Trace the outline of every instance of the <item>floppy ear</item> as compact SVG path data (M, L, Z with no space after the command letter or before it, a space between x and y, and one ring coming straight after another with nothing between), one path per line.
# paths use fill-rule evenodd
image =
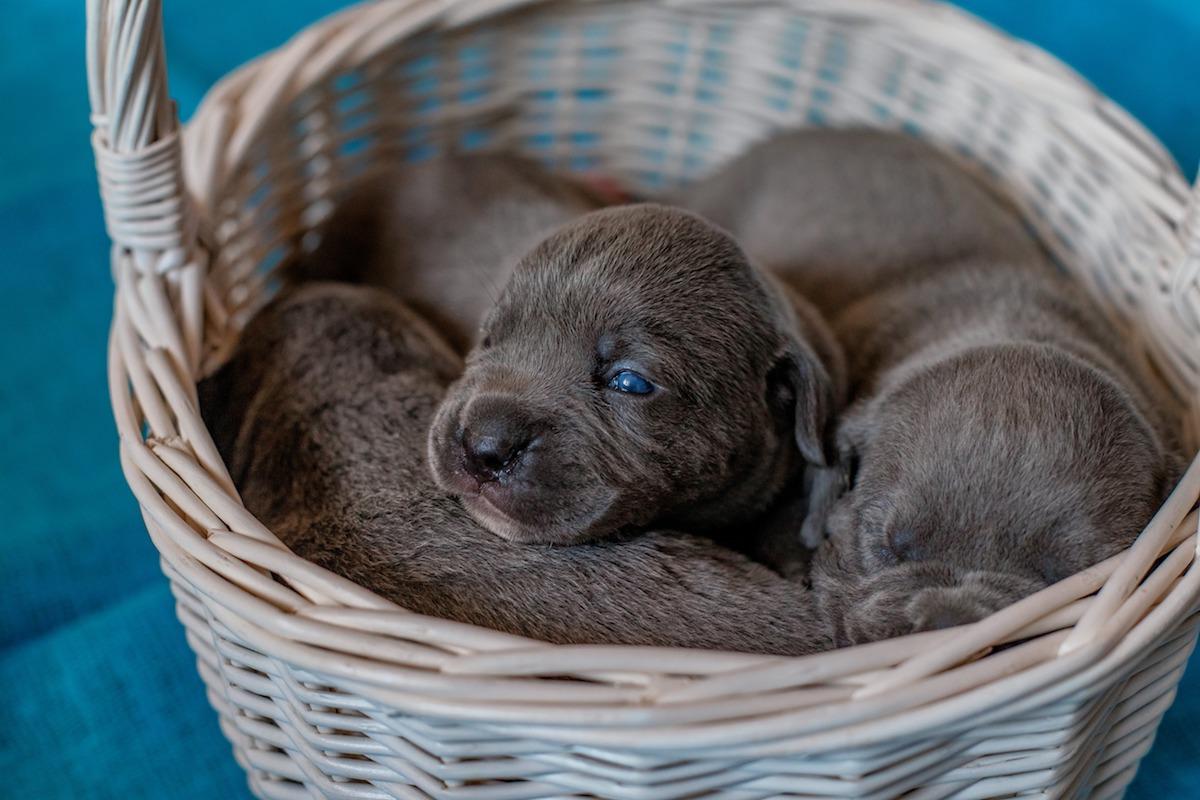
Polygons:
M852 410L847 415L843 415L834 435L833 458L828 466L806 470L805 491L808 505L801 530L802 542L811 547L817 547L830 537L836 538L833 516L837 513L838 502L854 485L859 459L859 430Z
M838 395L833 380L825 366L808 344L796 338L780 356L768 377L768 387L780 413L793 420L795 441L799 451L807 463L823 467L831 466L835 461L832 438Z

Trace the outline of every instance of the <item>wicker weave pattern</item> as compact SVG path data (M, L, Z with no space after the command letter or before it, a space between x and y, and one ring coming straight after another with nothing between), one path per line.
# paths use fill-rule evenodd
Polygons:
M272 287L272 271L300 250L343 182L390 161L426 157L446 147L515 149L563 169L611 174L652 195L704 173L779 126L867 124L907 130L934 140L1006 184L1064 264L1144 349L1180 397L1192 440L1200 433L1200 204L1157 141L1060 63L948 7L915 0L809 0L538 3L509 0L389 0L337 14L221 81L181 137L166 90L159 3L149 0L90 0L88 49L96 151L117 287L109 364L122 464L178 600L178 612L215 709L255 792L262 797L633 798L897 797L1120 796L1150 743L1196 639L1200 570L1195 567L1200 460L1131 550L974 625L800 659L644 648L559 647L411 614L292 555L242 507L196 409L195 378L218 362Z

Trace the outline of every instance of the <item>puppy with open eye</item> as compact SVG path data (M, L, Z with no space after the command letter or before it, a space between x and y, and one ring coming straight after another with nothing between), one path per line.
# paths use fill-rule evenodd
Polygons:
M428 472L423 444L437 405L461 366L461 361L425 321L385 291L347 285L309 284L275 299L250 322L231 360L199 388L203 413L247 507L296 553L416 612L552 642L675 646L797 655L830 648L831 642L808 593L765 567L708 540L669 531L651 531L627 541L611 541L566 548L529 546L507 541L480 527L454 498L438 490Z
M846 351L851 399L838 428L838 451L850 489L827 517L828 540L816 557L812 579L832 618L837 642L845 645L971 622L1128 547L1172 487L1178 462L1165 414L1168 402L1115 330L1050 263L1013 211L942 154L914 140L875 131L789 133L763 144L688 194L690 206L731 229L751 254L822 305Z
M297 281L338 280L378 287L394 292L435 325L461 354L473 345L480 325L519 258L560 225L599 206L599 200L584 187L551 174L533 162L506 154L459 154L438 157L425 162L399 165L357 182L345 189L334 211L321 228L316 250L293 269L290 276Z
M494 533L510 541L570 544L631 532L651 525L671 527L745 546L784 569L796 553L770 553L772 536L762 531L770 512L796 529L827 484L829 432L843 393L841 354L826 327L812 307L752 266L731 236L689 212L646 203L596 211L568 223L521 260L484 325L485 337L468 357L465 373L449 392L429 433L430 463L439 486L459 496L474 518ZM783 494L795 501L787 515L773 511Z

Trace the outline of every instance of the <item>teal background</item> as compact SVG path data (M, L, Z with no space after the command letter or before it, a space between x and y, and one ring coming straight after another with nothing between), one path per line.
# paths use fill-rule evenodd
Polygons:
M107 406L103 352L112 298L105 237L89 151L82 0L14 0L0 15L0 318L3 328L0 377L0 611L0 796L18 798L241 798L248 794L205 699L153 549L117 468L115 435ZM1033 40L1073 65L1157 133L1191 177L1200 161L1200 4L1192 0L1024 0L968 0L961 4L1019 36ZM338 6L333 0L167 0L165 18L172 89L185 116L190 114L206 88L226 72ZM1134 799L1200 796L1200 669L1192 668L1130 795Z

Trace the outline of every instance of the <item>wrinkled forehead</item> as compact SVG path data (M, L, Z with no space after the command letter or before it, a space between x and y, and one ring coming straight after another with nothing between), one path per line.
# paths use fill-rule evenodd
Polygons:
M881 398L869 451L867 480L898 506L898 516L921 519L952 532L966 529L1031 530L1092 516L1115 516L1137 507L1153 493L1155 448L1147 433L1109 382L1064 368L1054 371L1015 368L1004 372L967 368L952 376L934 371Z
M631 337L636 333L674 338L685 332L701 336L713 327L754 333L770 325L769 305L764 289L747 264L720 262L700 257L684 259L678 254L628 253L573 253L569 251L551 257L529 258L515 271L489 321L499 334L503 328L527 325L567 324Z
M1124 436L1114 435L1121 429L1141 447L1147 432L1127 394L1112 379L1072 357L1040 346L984 347L911 372L876 405L885 418L885 429L906 440L925 443L940 456L1000 454L1047 464L1073 459L1080 453L1120 449Z
M769 328L751 305L715 299L698 292L665 290L653 282L622 275L597 281L583 273L552 271L529 275L511 285L486 324L492 340L523 350L587 351L601 361L631 359L645 364L674 362L694 366L727 362L731 370L757 366L746 354L747 348L770 349Z

